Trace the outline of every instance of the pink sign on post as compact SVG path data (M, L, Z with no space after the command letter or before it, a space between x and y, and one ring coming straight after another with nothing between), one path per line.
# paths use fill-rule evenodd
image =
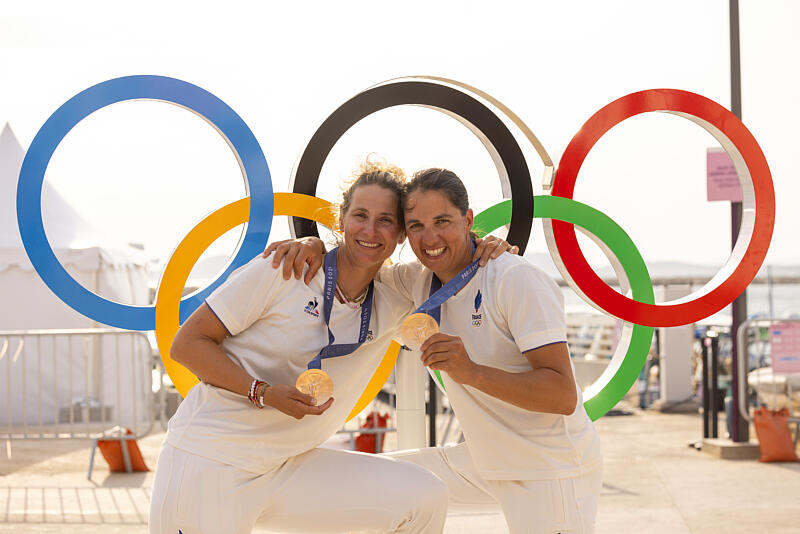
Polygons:
M718 147L707 149L707 201L727 201L742 202L742 194L739 179L734 164L724 149Z
M772 369L773 373L800 373L800 323L792 322L784 322L782 323L774 323L770 329L770 334Z

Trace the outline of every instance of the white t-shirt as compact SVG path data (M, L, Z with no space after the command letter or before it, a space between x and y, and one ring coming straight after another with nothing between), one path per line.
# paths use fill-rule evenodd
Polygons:
M330 375L334 383L333 404L324 414L298 420L271 407L256 409L245 396L203 383L192 388L169 423L166 439L173 446L210 459L256 473L265 473L289 458L320 445L342 426L381 360L403 318L412 310L410 301L376 281L372 313L366 342L349 355L324 359L321 368ZM294 384L307 365L329 341L323 313L324 274L321 269L308 287L302 280L283 280L280 268L272 269L272 262L257 257L230 275L227 281L208 297L206 302L231 334L220 345L227 355L250 374L271 384ZM356 343L358 338L362 308L353 309L334 299L329 325L337 343Z
M577 409L569 416L529 411L496 398L468 385L461 385L451 380L446 372L441 372L449 401L461 425L478 473L487 480L535 480L576 477L602 462L599 440L593 424L585 412L580 388L575 384L578 395ZM504 254L479 270L468 284L441 306L441 332L460 337L471 359L477 363L511 372L529 371L532 367L522 353L551 343L567 341L562 295L556 284L544 273L518 256ZM417 262L391 267L391 277L382 272L384 282L393 284L398 291L412 297L417 308L428 298L432 273Z

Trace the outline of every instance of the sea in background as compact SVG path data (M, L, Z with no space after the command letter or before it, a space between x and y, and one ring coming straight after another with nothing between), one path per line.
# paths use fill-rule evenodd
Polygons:
M754 281L747 287L747 317L776 318L780 319L800 317L800 265L762 265ZM685 285L689 290L686 294L699 290L705 283L716 275L721 266L674 261L655 261L646 263L655 288L656 302L661 302L660 295L664 285ZM584 300L573 290L565 284L550 255L539 253L525 254L526 259L544 271L561 285L565 300L565 307L567 314L602 313ZM731 306L729 305L712 316L701 321L704 324L729 325L731 320ZM615 284L617 279L610 265L596 267L597 274L619 292L619 286Z
M775 284L770 288L769 284L753 283L747 289L747 316L751 318L756 317L784 319L800 317L800 283ZM568 287L562 287L565 301L565 309L567 314L602 313L586 302L574 291ZM729 324L731 319L731 305L702 322L709 324ZM699 289L699 285L694 289Z

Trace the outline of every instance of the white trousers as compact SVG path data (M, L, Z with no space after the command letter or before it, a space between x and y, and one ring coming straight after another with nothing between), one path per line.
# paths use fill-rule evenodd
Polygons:
M511 534L593 534L599 494L602 483L602 465L581 477L549 480L485 480L477 472L465 442L455 446L437 447L388 453L387 456L424 467L434 473L446 483L449 491L451 508L465 510L495 509L499 506L502 510Z
M438 478L425 469L376 455L319 448L288 459L283 465L265 474L256 474L198 456L164 443L159 456L152 490L149 526L151 534L243 534L251 532L255 524L274 531L304 533L336 533L354 531L405 533L441 533L446 518L447 488Z

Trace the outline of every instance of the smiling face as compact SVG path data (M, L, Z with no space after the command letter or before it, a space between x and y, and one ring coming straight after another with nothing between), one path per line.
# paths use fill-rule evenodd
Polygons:
M354 265L376 265L380 267L404 238L398 215L399 209L399 197L392 191L378 184L358 185L353 191L347 211L340 216L340 224L344 238L344 243L340 250L345 252Z
M470 233L473 222L473 214L470 208L464 215L450 201L446 195L434 190L418 190L411 192L406 201L404 214L406 233L413 251L421 263L436 273L444 284L470 263L473 254Z

